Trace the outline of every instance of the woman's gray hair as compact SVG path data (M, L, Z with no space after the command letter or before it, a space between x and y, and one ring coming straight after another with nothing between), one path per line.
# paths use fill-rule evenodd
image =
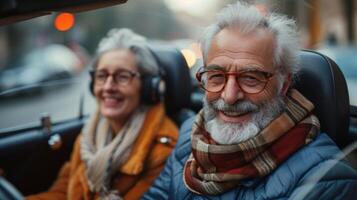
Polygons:
M206 62L209 49L214 36L223 29L233 27L244 33L249 33L258 29L263 28L273 33L275 39L274 60L274 64L280 71L284 75L290 73L294 75L298 72L299 68L298 53L299 49L298 40L297 28L294 20L290 19L285 16L274 13L269 13L265 15L261 12L253 5L238 1L234 4L228 6L224 8L218 13L216 22L206 28L205 33L201 42L204 62Z
M147 40L142 36L135 33L129 29L125 28L121 29L112 29L108 32L107 36L100 41L97 49L96 56L93 61L93 68L96 68L99 60L102 55L107 52L112 50L121 49L127 49L132 52L135 56L137 63L138 68L140 73L145 76L146 75L159 75L159 67L155 59L148 46Z

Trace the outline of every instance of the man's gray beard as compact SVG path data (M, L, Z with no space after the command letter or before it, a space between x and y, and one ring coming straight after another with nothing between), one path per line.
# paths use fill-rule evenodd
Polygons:
M214 140L220 144L237 144L247 140L255 136L280 114L284 111L285 106L284 97L278 95L271 100L258 105L254 104L248 100L238 102L232 105L226 104L223 99L219 99L215 101L210 102L209 103L205 96L203 111L204 109L205 128L211 135ZM224 111L239 112L244 113L249 111L252 115L251 119L247 122L241 123L232 123L224 122L217 117L216 116L219 110Z

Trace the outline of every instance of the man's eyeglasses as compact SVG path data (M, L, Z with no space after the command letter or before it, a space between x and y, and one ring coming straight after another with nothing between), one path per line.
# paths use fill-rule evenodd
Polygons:
M121 70L111 74L105 71L99 70L94 70L89 72L96 85L104 85L108 77L111 76L115 84L121 85L123 86L127 85L131 82L134 77L140 77L140 73L138 72L131 71L127 70Z
M209 92L217 92L215 93L221 92L224 88L229 77L227 76L234 75L238 85L243 92L250 94L255 94L259 93L264 90L268 82L273 76L274 74L272 73L261 71L254 69L250 70L246 70L238 72L228 72L221 70L217 69L210 70L206 70L205 67L201 67L196 74L196 77L200 84L203 89Z

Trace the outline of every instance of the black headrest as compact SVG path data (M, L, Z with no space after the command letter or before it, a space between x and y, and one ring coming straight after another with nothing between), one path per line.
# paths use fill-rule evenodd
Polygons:
M319 118L321 126L321 131L326 133L341 147L345 146L348 132L349 120L349 100L346 82L342 73L335 62L329 58L319 53L311 51L305 50L300 52L301 69L297 77L294 87L300 91L307 98L314 103L315 107L314 114Z
M190 104L191 86L191 79L189 69L185 60L183 56L178 49L170 47L150 47L160 67L163 71L163 78L166 84L165 101L166 111L171 117L184 108L189 108Z

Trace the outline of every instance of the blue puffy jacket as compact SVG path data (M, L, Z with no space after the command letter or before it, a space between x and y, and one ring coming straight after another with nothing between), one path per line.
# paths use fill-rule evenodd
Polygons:
M319 134L316 139L299 150L291 157L283 163L274 171L269 175L263 178L243 181L241 186L217 196L203 196L195 194L188 190L183 181L183 167L191 151L190 133L194 119L192 118L184 123L180 132L180 137L174 150L168 160L164 169L149 190L142 199L151 199L155 200L164 199L229 199L250 200L273 199L342 199L357 199L357 173L346 161L333 159L341 152L331 139L324 133Z

